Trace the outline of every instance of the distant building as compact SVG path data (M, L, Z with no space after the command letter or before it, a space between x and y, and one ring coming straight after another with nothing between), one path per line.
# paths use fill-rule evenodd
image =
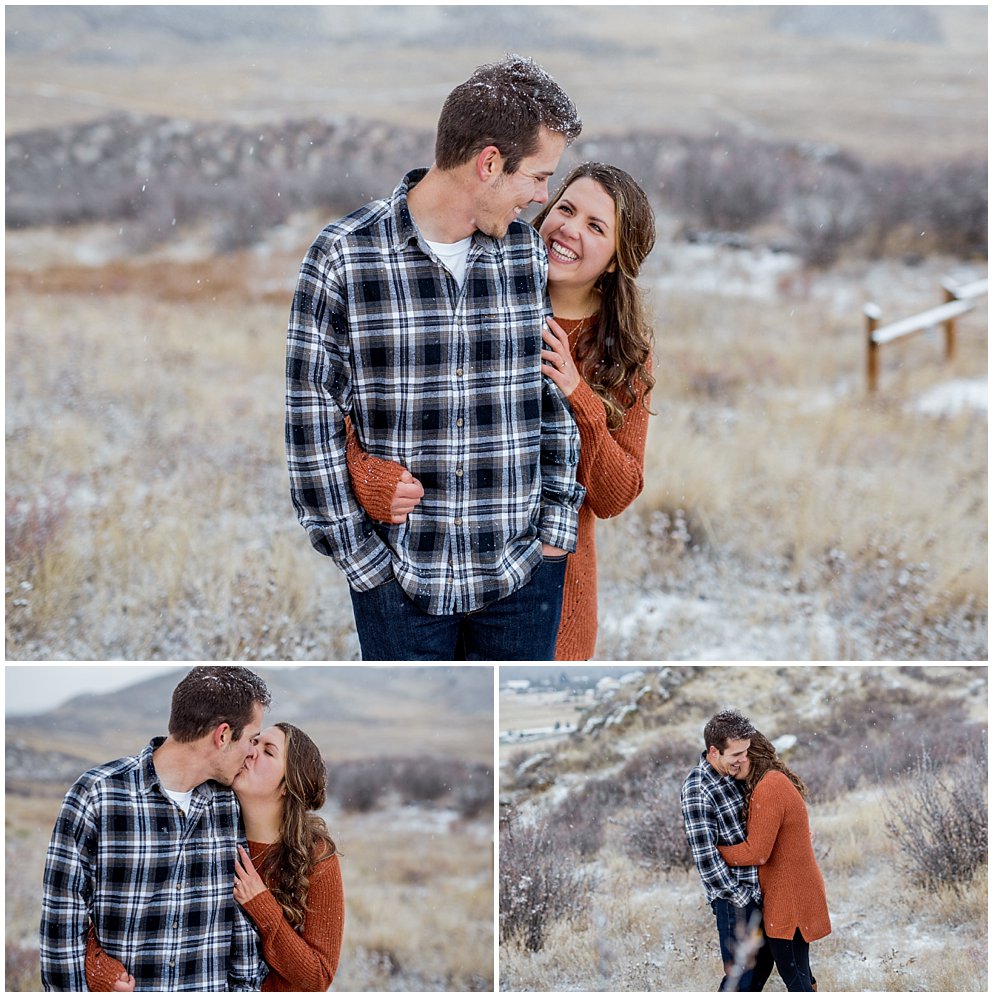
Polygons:
M530 688L531 684L529 680L525 679L507 680L503 688L513 692L525 692Z

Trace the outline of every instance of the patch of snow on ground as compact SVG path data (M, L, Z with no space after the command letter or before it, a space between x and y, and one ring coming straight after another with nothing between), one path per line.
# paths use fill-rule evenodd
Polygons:
M777 297L782 279L799 274L800 260L792 254L774 252L762 247L747 249L731 249L721 246L678 243L669 245L664 244L656 251L657 259L653 260L652 271L657 274L651 282L657 290L683 293L694 292L769 301Z
M598 656L618 660L650 657L662 647L668 660L722 661L727 660L754 660L835 659L839 649L839 638L834 621L807 597L749 586L745 580L738 578L733 586L711 589L708 595L652 589L638 597L631 592L605 592L599 627ZM651 647L652 654L640 653Z
M988 379L958 379L944 384L938 385L928 391L918 399L914 406L915 410L923 414L940 417L956 415L967 408L988 413Z

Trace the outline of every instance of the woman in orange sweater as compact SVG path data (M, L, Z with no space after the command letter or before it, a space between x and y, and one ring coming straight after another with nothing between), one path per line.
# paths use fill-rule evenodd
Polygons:
M264 959L271 969L263 984L262 991L327 991L334 978L339 961L344 919L344 896L337 850L323 819L317 813L326 799L326 770L318 748L304 732L288 723L278 723L261 732L253 754L231 784L240 803L249 850L240 846L234 864L234 897L259 929ZM89 990L131 991L135 982L122 965L100 949L92 932L85 965Z
M554 316L544 333L543 371L568 398L581 435L578 481L586 487L586 498L580 510L577 549L568 558L556 652L556 660L587 660L594 654L597 632L595 520L621 514L642 491L650 393L655 381L652 371L652 334L636 279L655 241L654 215L646 195L630 175L615 166L584 162L572 170L554 197L534 220L548 251L548 292ZM420 483L401 465L365 454L349 426L347 456L355 496L372 519L402 524L424 494Z
M759 880L762 892L764 929L779 973L789 992L814 992L817 986L809 964L809 943L830 934L831 928L823 879L814 854L805 799L808 793L802 780L780 760L772 743L759 732L752 736L746 759L735 776L744 782L747 841L736 845L718 847L723 859L731 866L759 865Z

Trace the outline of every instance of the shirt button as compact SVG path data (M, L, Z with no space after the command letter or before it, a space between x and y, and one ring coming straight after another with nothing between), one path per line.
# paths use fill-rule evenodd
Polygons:
M454 521L454 525L458 527L462 525L462 519L461 517L457 517Z
M460 428L464 426L464 421L461 417L456 420L456 426Z
M462 477L464 473L463 469L460 468L455 471L457 477L461 478Z
M462 368L458 368L456 371L456 375L459 377L462 377L464 372Z

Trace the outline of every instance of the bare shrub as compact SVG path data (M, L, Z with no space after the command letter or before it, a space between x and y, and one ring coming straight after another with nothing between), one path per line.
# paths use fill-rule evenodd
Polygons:
M936 238L937 248L941 251L967 256L978 255L985 257L988 250L988 161L975 159L961 159L935 166L927 175L928 197L923 223Z
M921 753L908 779L898 791L888 795L886 829L901 851L901 867L910 880L929 890L948 885L955 892L962 891L980 867L987 863L988 828L986 740L980 746L976 745L963 765L939 769L927 751Z
M865 231L869 256L882 257L889 250L899 248L898 237L905 231L910 233L911 245L918 247L921 225L926 215L930 191L929 181L922 170L912 165L903 163L887 163L873 166L868 172L864 182L870 199L870 208Z
M492 805L493 783L492 770L483 764L467 762L447 756L415 756L411 757L359 759L338 763L328 770L328 794L339 801L346 810L367 812L382 804L388 794L396 795L404 804L423 804L449 801L465 816L476 816Z
M328 787L329 795L335 797L346 810L358 812L367 812L373 809L383 798L394 782L394 766L388 761L379 759L345 763L334 766L329 772Z
M501 944L518 944L530 952L542 951L549 927L556 921L573 919L585 910L594 884L592 874L578 867L571 856L556 848L547 826L543 821L533 825L522 824L516 814L510 813L501 830L499 873L500 884L499 907L499 927Z
M432 759L425 756L402 760L394 770L394 781L404 802L435 801L446 795L460 782L464 772L463 766L454 759Z
M663 871L692 868L693 864L692 854L685 833L680 802L680 790L684 776L671 770L650 775L634 808L634 817L625 823L624 846L627 855L638 863Z
M619 780L611 778L589 780L578 790L572 793L554 810L549 819L549 830L557 847L584 857L591 857L599 851L605 839L606 827L609 820L618 810L626 796L625 787Z
M767 218L779 205L782 194L783 152L780 147L747 139L735 131L713 139L698 141L691 145L683 160L664 177L663 192L678 211L709 227L727 231L738 231L752 227Z
M797 249L806 264L816 267L828 267L838 259L843 248L861 234L865 227L868 214L868 205L861 181L856 175L836 170L824 170L812 184L800 189L785 211L786 222L797 241Z
M818 722L816 729L801 727L793 729L799 741L791 755L790 764L796 768L816 801L830 800L861 785L883 785L910 772L923 751L936 769L952 764L968 754L977 741L985 739L985 726L966 722L963 704L933 698L905 687L884 684L877 676L866 674L858 685L853 685L835 699L828 719Z
M219 216L215 238L218 251L224 253L250 246L262 240L269 231L286 220L292 209L289 196L283 195L281 178L268 171L261 171L242 179L237 185L225 190L226 196L217 205Z
M492 768L481 764L469 766L463 780L454 788L454 804L463 818L473 818L492 813L494 801L494 784Z
M684 775L699 756L700 749L697 744L686 739L672 738L643 749L633 755L619 772L618 779L626 788L629 797L637 797L653 786L657 776L667 774Z

